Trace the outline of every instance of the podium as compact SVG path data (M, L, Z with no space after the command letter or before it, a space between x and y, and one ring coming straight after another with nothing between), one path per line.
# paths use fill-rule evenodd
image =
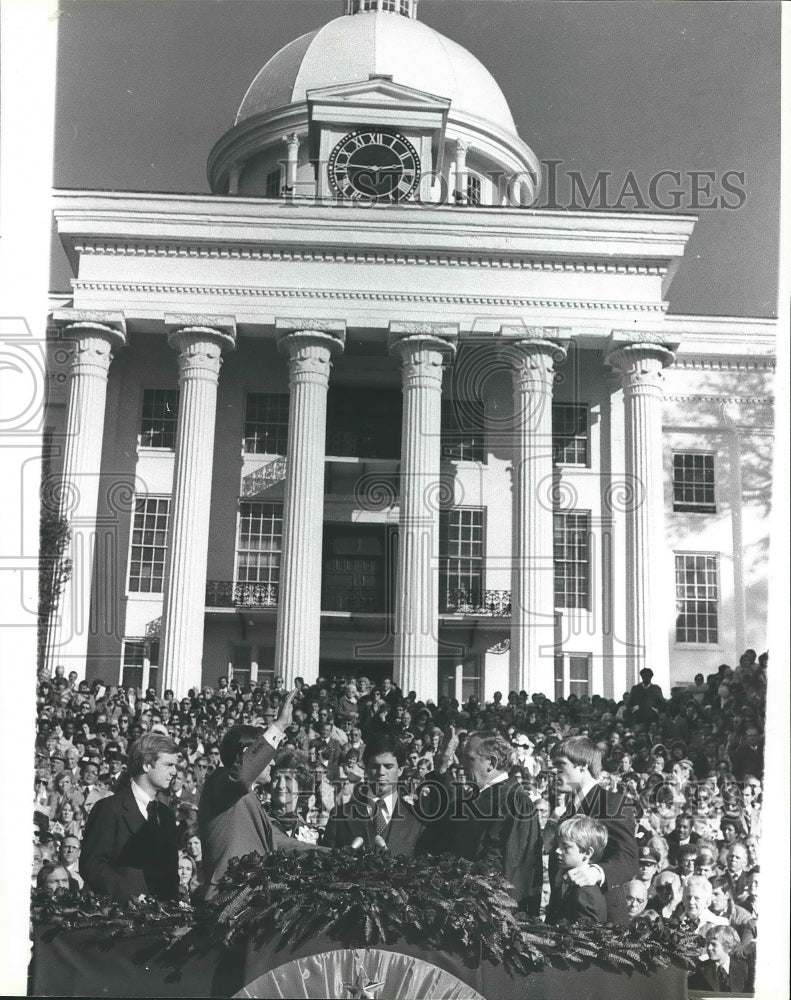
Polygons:
M362 969L362 982L385 982L388 989L401 982L401 992L389 992L383 988L365 991L379 1000L472 1000L604 1000L686 1000L686 971L673 965L648 974L611 972L593 964L579 971L549 967L524 976L512 976L502 966L486 961L471 969L457 956L403 942L372 948L344 948L323 935L296 949L252 941L242 942L228 951L211 949L177 966L159 954L164 942L159 934L140 934L109 941L99 928L63 931L41 926L35 930L28 994L34 996L145 998L274 997L331 997L324 984L351 985L335 994L339 998L352 997ZM434 988L430 994L421 992L429 981ZM301 984L305 991L295 992L295 984Z

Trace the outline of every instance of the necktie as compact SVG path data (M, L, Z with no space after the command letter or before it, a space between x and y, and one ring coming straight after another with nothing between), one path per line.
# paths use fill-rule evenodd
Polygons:
M155 800L151 800L148 804L147 809L148 822L156 826L158 825L158 817Z
M718 966L718 976L720 989L724 992L729 992L729 974L723 966Z
M376 832L377 835L382 835L387 826L387 822L384 813L384 801L380 798L375 799L374 820Z

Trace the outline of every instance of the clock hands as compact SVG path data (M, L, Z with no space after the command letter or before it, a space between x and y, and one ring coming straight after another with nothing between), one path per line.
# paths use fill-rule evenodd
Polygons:
M341 197L377 201L401 201L415 190L420 173L419 155L405 138L395 133L377 133L360 130L345 137L332 152L329 165L329 179L332 186Z
M362 173L372 172L373 173L389 173L400 172L403 168L397 165L393 166L384 166L362 165L359 166L352 164L350 169L354 170L355 172Z

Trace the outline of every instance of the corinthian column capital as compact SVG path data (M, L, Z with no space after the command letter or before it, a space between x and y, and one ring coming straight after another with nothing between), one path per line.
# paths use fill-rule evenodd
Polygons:
M181 379L202 379L217 380L222 362L222 356L225 351L234 349L236 340L235 321L229 317L188 315L169 315L165 317L165 323L168 330L168 343L178 354L178 362Z
M67 309L56 311L53 315L54 324L60 329L60 335L62 340L71 344L73 348L70 366L70 375L92 376L106 380L114 352L126 344L126 333L124 317L121 313Z
M327 386L331 368L331 360L334 355L343 351L345 342L345 322L310 319L300 320L285 320L277 319L276 324L278 349L287 355L291 384L312 382Z
M417 387L441 389L443 368L455 354L455 344L458 337L458 327L454 324L416 323L394 323L390 323L389 340L390 353L399 360L402 370L402 380L404 388Z
M606 363L620 375L624 391L628 393L640 392L662 395L663 369L671 364L675 358L674 352L659 343L631 343L614 347L607 356Z
M511 364L514 387L518 391L551 395L554 379L554 367L566 359L566 351L561 345L553 341L536 337L531 337L512 341L507 345L505 352Z

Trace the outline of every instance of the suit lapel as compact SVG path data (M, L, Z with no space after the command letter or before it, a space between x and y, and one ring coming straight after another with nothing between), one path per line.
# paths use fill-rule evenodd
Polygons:
M141 813L130 786L124 790L122 797L122 811L124 820L132 834L135 834L143 825L145 821Z
M396 796L392 815L384 833L384 838L387 845L390 850L397 850L401 845L403 841L403 836L406 831L406 827L409 816L407 803L402 802L400 791Z

